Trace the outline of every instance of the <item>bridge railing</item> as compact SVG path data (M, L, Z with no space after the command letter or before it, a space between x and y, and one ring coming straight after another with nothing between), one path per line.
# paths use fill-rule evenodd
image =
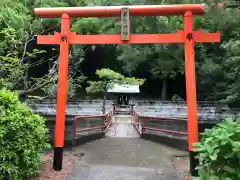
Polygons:
M133 111L133 120L132 118L133 123L140 134L145 133L154 133L154 134L158 133L162 133L174 135L181 136L185 137L187 134L187 119L181 118L171 118L165 117L147 116L138 114L136 111Z
M110 126L111 124L111 118L113 113L112 110L111 110L106 113L102 115L86 116L87 115L81 116L77 116L73 118L74 122L74 140L75 140L82 137L101 133L105 133Z
M142 123L143 127L143 132L149 131L149 132L153 131L154 132L158 132L172 135L176 136L181 136L185 137L187 134L187 120L182 118L173 118L163 117L145 116L140 116L140 119Z
M138 113L134 109L132 119L133 123L140 134L152 134L156 135L181 138L186 139L188 134L187 118L170 117L150 116L142 115ZM213 128L217 123L225 119L212 121L205 120L201 120L199 117L198 120L198 127L199 137L202 137L201 136L205 130L205 129L209 129Z
M140 120L139 116L140 116L137 112L133 110L132 113L132 122L134 125L134 126L139 133L140 134L142 134L143 129L141 120Z

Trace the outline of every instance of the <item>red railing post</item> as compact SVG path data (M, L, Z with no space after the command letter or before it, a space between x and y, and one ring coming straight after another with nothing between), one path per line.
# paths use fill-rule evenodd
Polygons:
M173 118L163 117L147 116L139 116L135 111L136 115L136 119L138 120L136 120L138 127L138 128L141 132L142 133L146 130L156 131L168 133L173 134L185 135L189 134L187 132L175 131L164 129L162 129L150 127L145 126L143 122L142 123L140 119L138 118L142 117L140 118L153 119L159 121L163 120L172 121L182 121L187 122L187 119L179 118Z
M76 133L79 132L89 131L99 129L101 129L102 132L106 132L106 130L110 127L111 123L111 119L112 111L110 111L107 113L102 115L88 116L76 116L74 119L74 134L75 132L74 136L76 140ZM90 119L92 118L101 118L103 123L101 126L97 126L93 127L83 128L79 130L77 128L77 120L82 119Z
M133 123L135 128L136 128L140 135L141 133L142 135L142 130L141 123L138 117L140 116L134 111L136 110L133 110L132 115L132 123Z

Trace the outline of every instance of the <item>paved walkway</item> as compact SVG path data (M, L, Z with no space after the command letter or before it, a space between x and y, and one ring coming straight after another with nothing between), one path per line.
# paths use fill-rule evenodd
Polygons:
M175 169L172 163L172 156L177 155L182 155L185 153L178 150L167 147L163 145L146 140L135 137L129 138L123 138L115 135L115 136L108 137L98 140L93 141L91 142L75 148L76 153L85 153L85 155L80 162L71 173L66 176L65 180L180 180L178 173ZM119 132L128 132L125 130L120 130L120 128L125 126L117 126ZM131 124L125 123L124 125L130 129L134 129L133 127L129 128ZM119 133L121 137L125 133Z
M113 121L111 126L108 130L105 135L108 137L121 138L139 138L140 136L139 134L134 127L131 121L131 116L127 115L118 115L113 118Z

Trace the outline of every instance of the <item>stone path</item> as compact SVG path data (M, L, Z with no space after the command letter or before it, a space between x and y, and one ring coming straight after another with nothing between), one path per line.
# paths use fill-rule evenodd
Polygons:
M182 155L185 153L178 150L167 147L163 145L139 138L137 133L132 124L124 122L127 118L121 118L117 118L110 131L114 133L115 131L115 136L113 136L108 131L108 137L85 144L74 149L78 153L85 154L78 165L76 166L74 170L65 177L65 180L180 180L179 174L172 164L172 156L178 155Z
M136 130L132 124L131 120L131 116L127 115L117 115L113 120L113 122L111 126L108 130L106 134L104 134L108 137L121 138L139 138L140 136L138 132Z
M69 180L175 180L179 179L178 174L172 174L174 173L170 170L165 170L164 172L158 171L154 169L146 168L127 167L125 166L114 166L98 165L92 166L88 165L84 165L75 169L75 170L64 179Z

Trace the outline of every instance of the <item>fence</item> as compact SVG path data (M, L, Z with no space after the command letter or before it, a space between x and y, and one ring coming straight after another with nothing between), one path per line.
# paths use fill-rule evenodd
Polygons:
M185 103L179 103L161 102L163 103L158 102L158 103L143 103L136 104L135 108L137 112L139 112L140 115L145 116L153 116L166 117L170 117L187 118L187 107ZM220 105L213 106L210 104L205 103L199 104L198 105L198 118L202 121L212 121L221 120L226 118L230 118L237 119L240 117L239 109L231 109L226 106Z
M65 130L64 134L65 134L64 142L64 146L67 147L71 147L82 141L86 141L87 140L83 138L90 138L95 135L100 137L104 135L105 132L109 127L111 123L112 111L109 111L109 112L103 115L88 116L84 116L66 115L65 122ZM54 140L54 136L56 119L56 115L52 114L39 114L41 115L47 119L46 124L47 127L49 131L49 139L52 144L53 144Z
M71 102L71 104L67 104L66 110L66 114L69 115L101 115L102 113L102 102L98 101L84 101L78 102L74 101L76 102ZM36 113L47 114L52 115L56 114L56 103L52 101L40 101L40 100L35 103L29 102L27 103L30 108ZM111 101L106 104L106 109L111 109L112 107Z
M162 136L168 136L185 139L187 138L188 131L187 128L187 119L185 118L173 118L165 117L149 116L141 115L134 110L132 120L135 127L140 134L149 133ZM207 128L211 128L215 126L217 122L218 121L199 121L198 124L198 129L200 136L202 133Z
M73 118L74 122L74 140L76 140L80 138L97 134L104 134L110 126L111 124L112 111L110 111L103 115L91 116L77 116Z
M187 118L187 109L186 102L182 101L174 102L175 101L141 100L131 100L131 103L135 105L135 108L138 113L143 116L151 116L170 117ZM217 102L202 102L198 102L198 116L200 120L210 121L221 120L229 117L230 118L236 119L240 118L240 109L230 109L226 104L222 104ZM68 100L66 112L67 115L102 115L102 100ZM29 100L28 104L34 112L39 113L45 113L54 115L56 113L55 108L56 110L56 100L48 99L42 100L34 100L34 103ZM113 100L107 100L106 105L106 109L111 109L113 104Z
M74 143L74 126L73 115L66 115L65 120L65 129L64 136L65 134L64 143L65 147L68 147L73 145ZM43 114L39 114L46 118L46 125L48 129L49 133L49 139L51 144L53 144L54 140L54 136L56 120L56 115Z

